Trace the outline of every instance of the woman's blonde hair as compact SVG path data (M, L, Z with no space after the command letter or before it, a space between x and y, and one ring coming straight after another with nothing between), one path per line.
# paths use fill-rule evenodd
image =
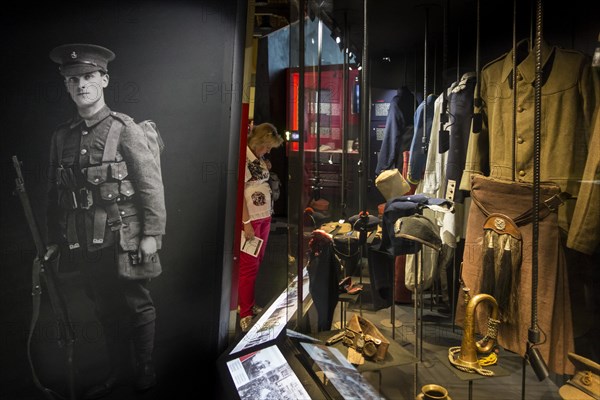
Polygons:
M273 124L269 123L264 123L254 126L248 137L248 147L253 150L254 150L260 146L265 145L274 148L279 147L284 141L282 137L277 133L277 129Z

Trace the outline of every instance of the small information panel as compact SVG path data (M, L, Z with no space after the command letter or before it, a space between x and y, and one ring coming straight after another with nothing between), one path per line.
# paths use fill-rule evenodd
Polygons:
M277 346L275 345L247 354L227 362L227 366L241 400L242 399L311 399L309 395Z

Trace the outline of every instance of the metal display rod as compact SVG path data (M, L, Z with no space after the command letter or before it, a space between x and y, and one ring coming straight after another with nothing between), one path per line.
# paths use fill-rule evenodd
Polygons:
M524 360L528 361L532 367L539 381L543 381L549 374L548 368L539 351L535 346L540 343L540 333L537 324L538 259L540 196L540 167L541 145L541 111L542 63L542 59L541 48L542 50L543 23L542 0L537 0L536 5L536 24L535 53L534 110L534 159L533 168L534 172L533 183L533 215L532 238L532 296L531 323L528 333L528 338L526 354ZM523 379L522 394L522 398L525 399L525 385Z

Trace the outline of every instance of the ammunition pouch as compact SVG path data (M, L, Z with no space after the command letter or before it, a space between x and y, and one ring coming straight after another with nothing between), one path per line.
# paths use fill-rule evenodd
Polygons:
M103 162L102 164L88 167L82 169L82 173L85 179L85 185L78 184L72 168L65 168L61 167L57 168L58 187L59 195L59 203L61 207L66 210L74 210L79 209L88 210L95 204L110 208L110 205L116 202L130 201L134 198L135 190L133 184L130 180L125 179L128 175L127 165L124 161L107 163ZM112 213L108 210L111 221L119 219L118 214L118 210L115 208Z
M84 187L74 187L75 182L73 170L69 168L59 168L58 172L59 180L59 202L62 208L68 210L90 210L95 204L93 219L93 231L92 244L103 245L106 226L112 231L118 231L122 225L122 216L128 213L119 209L118 203L122 203L123 207L134 199L135 191L132 181L125 179L128 175L127 164L123 161L118 162L103 162L99 165L89 166L81 170L85 183ZM71 248L79 247L75 224L75 219L71 218L67 223L69 232L68 239Z
M118 155L117 149L121 132L123 125L122 121L115 120L111 125L107 135L101 161L94 159L91 165L81 169L81 174L72 167L66 168L61 167L57 168L57 180L59 203L60 207L67 211L65 218L66 235L70 250L79 247L79 240L77 233L76 213L68 211L81 210L90 210L85 213L86 229L92 231L92 245L105 245L106 226L113 232L119 231L123 225L123 218L134 215L137 211L134 202L135 190L132 181L127 179L129 174L127 164ZM60 158L62 153L60 149L58 153ZM156 269L155 265L151 266Z
M118 162L104 162L100 165L87 167L82 170L87 179L88 185L98 192L97 196L100 202L104 204L110 204L114 202L119 202L133 199L135 192L132 181L125 179L128 175L127 164L123 161Z

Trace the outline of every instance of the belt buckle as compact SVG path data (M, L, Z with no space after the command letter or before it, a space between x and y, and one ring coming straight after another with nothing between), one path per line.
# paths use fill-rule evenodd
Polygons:
M93 196L91 191L86 188L83 188L79 189L79 207L82 209L86 210L90 209L93 204Z
M363 349L365 344L365 340L364 335L360 334L361 335L357 335L356 340L356 350L361 353L363 352Z
M548 209L552 212L556 211L565 201L571 198L570 194L566 192L561 192L551 197L547 200L544 203Z

